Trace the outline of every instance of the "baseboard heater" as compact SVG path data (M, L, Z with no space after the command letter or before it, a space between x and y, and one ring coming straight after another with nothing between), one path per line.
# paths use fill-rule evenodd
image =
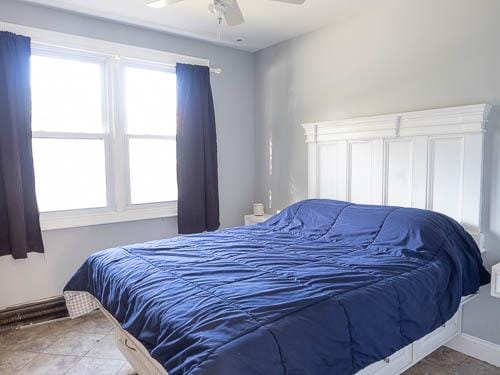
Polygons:
M0 310L0 332L25 326L61 318L68 316L68 313L65 302L64 297L61 296L48 299L7 308Z

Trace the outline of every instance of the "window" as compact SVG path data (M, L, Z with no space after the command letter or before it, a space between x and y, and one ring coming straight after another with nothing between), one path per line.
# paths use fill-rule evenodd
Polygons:
M133 66L126 66L124 70L126 127L127 144L129 152L130 197L132 204L139 204L177 200L176 157L176 144L175 140L176 126L176 74Z
M34 46L32 54L31 67L33 152L37 198L42 218L42 228L46 229L175 215L177 195L176 164L176 76L172 66L159 63L142 61L56 48L38 47Z
M45 212L102 207L107 207L107 190L105 162L105 154L106 110L102 96L103 90L104 67L102 63L84 59L79 60L36 54L31 58L31 66L33 153L38 204L41 212Z

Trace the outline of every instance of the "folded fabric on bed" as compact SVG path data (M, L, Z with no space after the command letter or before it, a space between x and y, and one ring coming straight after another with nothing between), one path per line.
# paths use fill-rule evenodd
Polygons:
M330 200L308 200L292 205L263 224L109 249L90 256L65 287L65 291L85 291L91 293L121 324L123 328L143 343L150 353L171 374L352 374L372 363L384 358L437 328L451 318L457 310L462 297L476 292L480 286L489 282L489 274L483 267L480 252L470 235L455 221L441 214L418 209L362 205Z

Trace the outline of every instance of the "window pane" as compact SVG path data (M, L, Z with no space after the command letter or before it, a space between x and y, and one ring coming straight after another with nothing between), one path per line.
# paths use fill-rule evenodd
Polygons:
M131 193L131 200L132 204L137 204L158 202L173 201L177 200L176 152L176 145L174 140L144 139L135 139L131 138L129 142Z
M127 133L132 134L167 135L175 135L176 131L176 75L165 71L153 70L131 67L125 67L125 92Z
M105 160L104 140L47 139L35 138L33 142L33 152L38 205L41 212L76 209L103 207L107 206L106 189Z
M31 61L32 117L32 129L36 131L75 132L103 132L102 76L102 67L96 63L59 58L33 55Z

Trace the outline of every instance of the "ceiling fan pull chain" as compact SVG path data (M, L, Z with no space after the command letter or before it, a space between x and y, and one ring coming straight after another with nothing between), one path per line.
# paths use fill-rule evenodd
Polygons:
M218 18L217 33L217 40L220 41L221 39L221 28L222 18L220 17Z

